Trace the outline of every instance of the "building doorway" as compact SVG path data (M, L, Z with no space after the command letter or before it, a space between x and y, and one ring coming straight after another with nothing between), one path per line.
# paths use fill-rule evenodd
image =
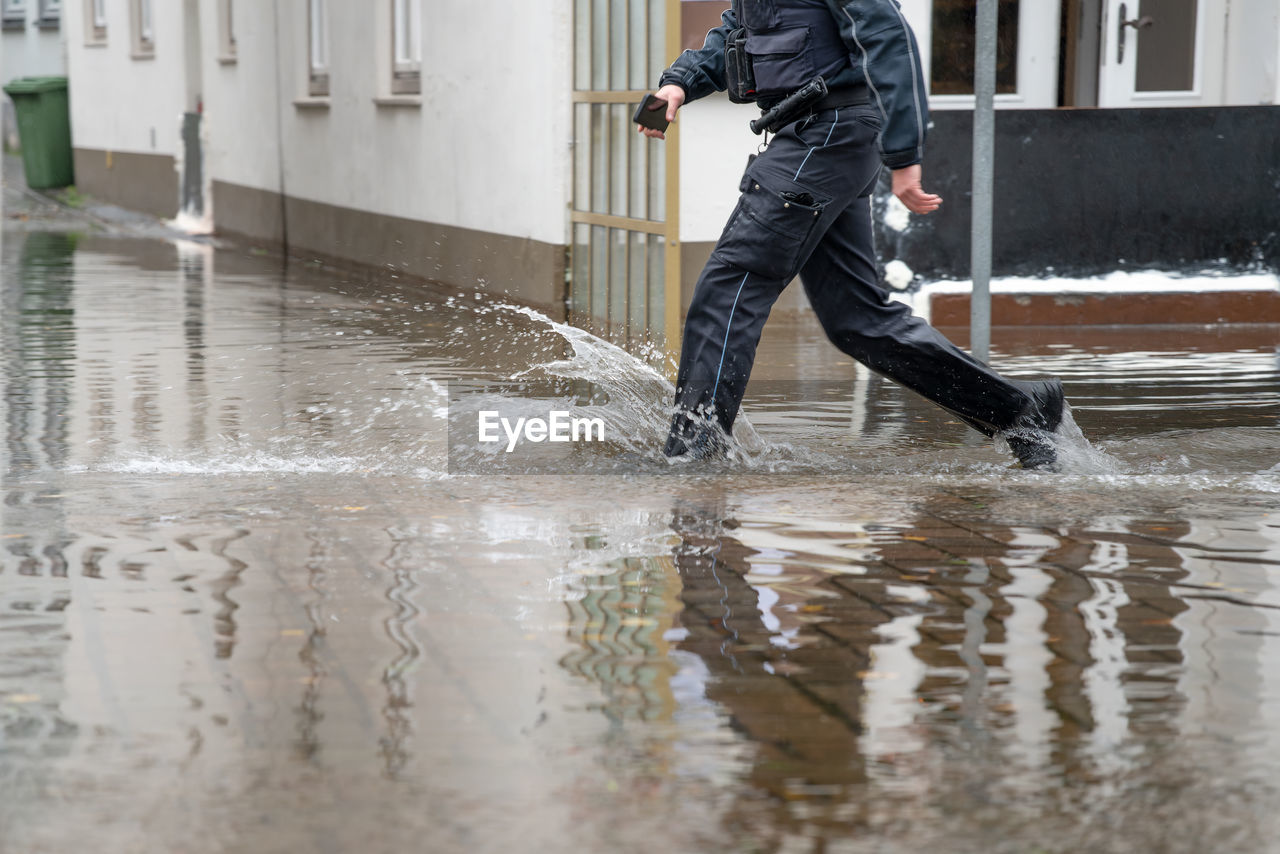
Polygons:
M1104 0L1101 27L1101 59L1099 66L1098 105L1104 107L1171 106L1201 106L1221 103L1223 99L1223 61L1226 15L1225 0Z
M1226 33L1226 10L1224 0L1062 0L1062 24L1061 105L1079 107L1204 106L1223 103L1224 81L1222 72Z

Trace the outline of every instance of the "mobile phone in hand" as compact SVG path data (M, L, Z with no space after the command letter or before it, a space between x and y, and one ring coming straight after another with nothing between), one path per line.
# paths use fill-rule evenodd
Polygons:
M633 122L643 127L665 132L669 124L666 117L666 109L669 103L665 100L656 98L653 94L648 94L637 108L633 116Z

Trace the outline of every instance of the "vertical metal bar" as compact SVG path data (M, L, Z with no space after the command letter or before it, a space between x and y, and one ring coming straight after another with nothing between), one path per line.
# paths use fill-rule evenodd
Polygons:
M626 149L629 144L630 127L619 128L621 109L612 103L607 109L608 144L606 148L608 162L609 200L608 213L618 216L627 216ZM615 342L614 331L619 315L623 317L622 328L625 333L626 267L625 238L619 240L619 230L610 227L608 234L610 259L606 275L607 310L604 338ZM624 90L627 84L628 65L627 44L628 6L626 0L608 0L608 41L605 48L609 63L606 89L610 91Z
M644 23L643 29L644 33L644 59L642 63L644 70L644 79L639 88L646 88L656 84L656 70L652 68L653 40L654 36L650 22L653 16L651 11L652 5L651 1L646 4L647 19Z
M605 338L624 347L626 342L628 313L627 302L627 282L629 271L629 230L611 227L608 231L609 248L608 285L608 311Z
M632 205L632 186L631 179L636 167L632 155L635 147L631 137L636 135L630 123L630 112L623 106L618 110L619 128L624 140L618 152L624 160L625 166L622 183L626 197L626 203L622 213L627 216L633 216ZM632 331L630 322L633 293L631 274L630 254L632 250L630 236L635 232L628 232L624 237L627 248L628 261L625 269L623 286L625 290L623 301L625 319L624 323L628 336ZM628 51L631 42L630 33L628 32ZM628 63L628 80L630 74L629 61Z
M592 254L592 290L591 299L593 323L597 323L607 331L609 304L608 277L610 268L609 243L609 229L603 226L591 226Z
M579 90L591 90L591 68L592 46L591 39L592 29L590 0L575 0L574 43L574 89Z
M632 29L634 18L634 11L632 7L634 0L625 0L624 7L626 11L625 35L624 40L625 63L624 67L625 71L623 79L612 88L621 89L632 88L632 57L633 49L632 42L633 38Z
M681 251L679 225L679 152L680 144L679 121L669 127L666 133L665 176L666 191L665 210L665 271L664 306L664 349L667 355L668 373L674 378L679 352L681 326L682 288ZM665 34L666 58L674 58L679 51L681 42L681 0L665 0L666 6Z
M663 23L666 18L666 0L649 0L649 22L646 28L648 43L648 64L645 87L654 85L657 81L659 74L666 64L666 35Z
M648 334L647 323L648 243L649 235L631 230L628 235L629 243L628 296L628 327L630 339L627 344L642 343Z
M591 91L608 90L608 72L607 56L609 44L608 0L593 0L591 19Z
M589 229L571 220L570 228L570 307L581 317L590 315L590 260ZM574 183L572 210L589 210L591 190L590 181L590 107L575 103L573 107L574 117L573 157ZM590 0L574 0L574 90L586 90L590 88L591 37ZM582 240L584 233L588 235L586 241ZM580 319L572 322L585 323Z
M989 360L991 325L990 282L992 267L992 241L994 170L994 135L995 125L994 98L996 82L996 53L998 10L998 0L977 0L975 43L975 106L973 122L973 173L971 263L972 276L970 348L975 357L985 362Z

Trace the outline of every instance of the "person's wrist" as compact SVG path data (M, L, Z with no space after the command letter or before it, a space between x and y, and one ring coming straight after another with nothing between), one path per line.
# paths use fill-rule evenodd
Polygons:
M668 100L673 96L677 97L682 102L687 99L687 92L681 85L674 83L668 83L659 87L656 94Z

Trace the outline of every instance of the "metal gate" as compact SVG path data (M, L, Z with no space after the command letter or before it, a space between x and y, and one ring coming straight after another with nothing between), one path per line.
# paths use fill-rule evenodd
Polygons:
M651 344L670 351L679 345L681 283L678 232L678 133L672 124L665 141L651 140L637 133L630 117L635 105L656 86L657 76L680 48L680 0L575 0L574 174L569 295L571 321L623 345Z

